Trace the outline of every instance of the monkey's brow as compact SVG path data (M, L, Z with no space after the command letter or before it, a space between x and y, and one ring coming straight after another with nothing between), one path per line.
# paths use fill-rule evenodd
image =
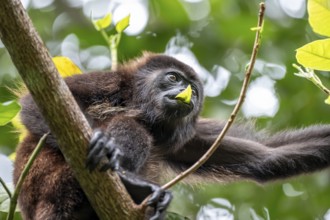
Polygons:
M179 74L180 77L187 82L191 84L194 84L195 79L188 76L185 72L180 70L179 70L174 71L178 74Z

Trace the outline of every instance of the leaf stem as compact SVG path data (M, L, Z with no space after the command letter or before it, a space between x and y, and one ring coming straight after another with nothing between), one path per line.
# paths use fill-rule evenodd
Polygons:
M310 81L325 93L329 96L330 96L330 90L324 86L321 80L312 69L308 68L303 69L302 67L297 65L298 64L292 64L292 66L300 72L296 73L295 74L295 75L300 77L305 78Z
M23 182L27 175L33 163L40 151L49 133L47 133L43 135L39 141L36 147L33 151L29 159L20 176L18 180L14 191L10 201L10 205L8 214L7 219L8 220L12 220L14 216L15 208L16 210L18 196L21 190Z
M0 182L1 184L4 188L8 195L11 200L12 196L12 195L9 189L6 184L0 176Z
M118 39L118 34L110 36L110 40L109 42L111 54L111 62L112 64L111 69L114 71L116 71L118 67L118 53L117 51L118 45L117 41L118 43L117 37Z

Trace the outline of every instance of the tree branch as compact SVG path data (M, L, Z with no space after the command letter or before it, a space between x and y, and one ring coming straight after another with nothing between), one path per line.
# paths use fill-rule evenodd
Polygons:
M46 48L34 28L26 12L21 4L20 0L0 0L0 36L10 55L13 62L33 97L50 128L53 135L55 135L61 150L66 160L74 171L76 177L94 209L101 219L142 219L142 213L132 201L117 176L112 173L109 175L97 171L90 173L85 168L86 153L91 131L87 121L76 103L64 81L59 75Z
M205 154L194 164L189 168L175 177L174 179L162 186L163 189L167 189L174 185L187 176L195 171L207 161L212 155L216 151L225 135L228 130L233 123L240 108L244 100L250 78L254 65L260 44L262 27L263 27L263 22L265 7L264 3L260 3L259 15L258 20L258 25L256 29L256 34L253 49L248 67L245 72L245 76L240 94L239 98L235 107L230 116L223 129L213 144Z

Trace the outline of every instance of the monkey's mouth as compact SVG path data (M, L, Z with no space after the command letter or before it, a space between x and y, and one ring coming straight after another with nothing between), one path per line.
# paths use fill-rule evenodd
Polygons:
M165 100L164 100L166 105L170 107L172 107L178 109L182 109L183 111L187 111L187 110L191 111L193 108L194 107L193 102L187 103L179 99L175 98L177 96L173 95L167 95L166 97L165 95Z

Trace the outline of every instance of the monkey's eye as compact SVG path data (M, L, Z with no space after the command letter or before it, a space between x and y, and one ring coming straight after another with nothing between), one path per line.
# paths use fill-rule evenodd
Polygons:
M169 73L168 72L167 77L170 81L175 82L179 81L179 79L176 73Z
M195 89L192 89L192 95L195 96L197 95L197 93Z

